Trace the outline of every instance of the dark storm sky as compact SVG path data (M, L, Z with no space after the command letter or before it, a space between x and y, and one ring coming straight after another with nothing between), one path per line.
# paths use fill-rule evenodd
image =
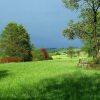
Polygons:
M10 22L15 22L21 24L23 24L27 30L30 35L31 39L31 42L35 44L36 47L43 48L62 48L70 46L80 47L82 45L80 41L77 39L73 41L70 41L66 39L62 36L62 32L67 26L67 24L70 19L75 19L73 20L77 21L77 12L73 12L66 9L65 8L62 2L62 0L0 0L0 31L2 31L6 24Z

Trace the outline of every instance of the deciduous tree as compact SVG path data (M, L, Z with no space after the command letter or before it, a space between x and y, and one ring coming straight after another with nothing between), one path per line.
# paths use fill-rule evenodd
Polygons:
M93 45L93 47L95 47L96 54L96 58L98 58L99 54L99 53L100 44L99 46L100 41L99 43L100 37L100 31L97 30L100 30L100 19L99 15L100 7L100 0L63 0L64 4L65 4L66 8L73 10L79 10L81 14L80 15L81 21L80 21L76 23L75 24L71 23L70 27L65 30L64 29L64 33L63 31L65 37L70 37L68 38L73 39L77 37L78 37L84 40L88 40L89 39L90 41L90 38Z

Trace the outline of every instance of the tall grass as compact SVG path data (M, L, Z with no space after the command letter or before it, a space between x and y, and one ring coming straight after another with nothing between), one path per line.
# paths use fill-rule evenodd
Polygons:
M46 61L42 61L23 63L14 63L4 64L0 64L0 100L99 100L100 98L100 72L99 70L91 69L85 69L79 68L75 65L77 65L77 60L71 60L60 60Z

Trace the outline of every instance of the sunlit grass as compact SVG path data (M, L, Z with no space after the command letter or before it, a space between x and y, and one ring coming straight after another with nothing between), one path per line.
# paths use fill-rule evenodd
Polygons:
M63 78L67 76L69 77L69 81L71 82L71 80L76 79L76 81L78 80L77 76L80 77L89 77L93 76L98 75L100 76L100 72L99 70L91 69L85 69L79 68L77 67L77 63L78 61L74 59L75 60L71 59L70 60L66 59L63 60L44 61L29 62L23 63L14 63L4 64L0 64L0 100L20 100L64 100L63 97L59 99L49 97L51 94L51 92L50 91L50 95L48 90L44 91L45 87L46 86L48 85L50 87L49 85L53 85L53 82L49 80L56 80L57 84L62 84L62 87L66 86L64 82L64 85L61 80L65 80ZM41 90L42 88L45 94L45 92L47 92L48 91L48 96L46 99L42 99L42 96L44 96L44 94L42 95L39 91L43 91ZM100 79L96 77L94 78L93 79L97 81L97 83L100 83ZM59 90L55 90L57 91L52 94L52 95L57 96L56 93ZM62 88L60 88L62 92L61 96L65 91L62 90ZM81 85L79 84L81 83L82 85L82 82L78 81L81 82L77 84ZM69 88L73 89L70 87L71 85L67 88ZM40 90L36 89L39 88L41 88ZM91 80L91 82L93 82L92 78ZM94 84L93 86L96 88L96 87ZM86 84L85 82L84 89ZM74 84L72 80L72 84ZM97 96L95 97L98 97L98 93ZM66 83L68 81L67 79ZM68 90L71 91L73 90ZM75 100L77 99L72 99ZM79 99L82 100L84 99ZM54 82L55 85L55 81ZM74 90L73 92L75 92ZM39 95L41 94L41 96ZM48 81L45 81L46 80ZM87 83L88 85L88 82ZM96 91L97 93L97 90ZM36 99L37 98L39 99Z

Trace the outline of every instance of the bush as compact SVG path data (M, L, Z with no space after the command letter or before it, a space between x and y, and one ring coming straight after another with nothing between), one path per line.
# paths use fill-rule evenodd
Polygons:
M0 61L0 63L6 63L15 62L19 62L23 61L23 59L19 57L4 57L6 58L1 58Z
M100 57L99 57L95 59L94 62L96 64L100 64Z
M46 49L40 49L36 50L32 52L33 58L33 60L37 60L35 61L40 60L52 60L52 57L50 57Z
M55 55L62 55L58 52L55 52Z
M54 59L50 56L49 55L48 60L52 60Z
M44 59L47 60L49 57L48 53L46 49L40 49L40 50L42 54Z

